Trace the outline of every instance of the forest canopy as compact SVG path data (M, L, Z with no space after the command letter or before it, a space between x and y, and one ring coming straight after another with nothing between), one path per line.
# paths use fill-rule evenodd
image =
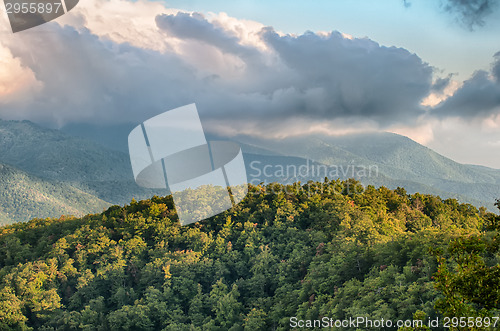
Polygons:
M425 330L428 319L462 316L486 318L500 315L500 249L498 233L500 217L484 209L431 195L409 194L402 188L395 189L364 187L354 180L343 181L325 179L323 183L250 185L248 196L234 208L209 219L186 226L180 226L171 196L132 202L124 207L114 205L102 213L79 218L69 217L37 219L0 228L0 330L291 330L290 319L317 320L326 317L339 320L359 316L397 320L423 320L423 328L404 328L400 330Z

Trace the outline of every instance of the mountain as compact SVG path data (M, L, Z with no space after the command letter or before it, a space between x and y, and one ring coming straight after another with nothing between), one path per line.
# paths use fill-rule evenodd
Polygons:
M385 186L391 188L404 187L410 192L419 192L439 195L442 199L453 198L479 206L485 206L491 210L495 210L493 203L500 197L500 170L479 166L460 164L437 153L404 136L385 132L379 133L356 134L339 136L314 135L277 139L262 139L246 136L239 136L232 138L244 145L243 150L266 150L267 169L277 169L277 163L286 168L288 164L304 165L309 163L311 169L319 164L324 165L342 178L354 177L362 181L364 185ZM310 176L302 176L301 180L319 180L325 176L309 174ZM296 159L287 159L284 155L292 156ZM259 165L262 168L266 166L265 162ZM274 157L270 158L270 152L274 153ZM255 160L255 156L250 156L250 160ZM374 170L368 173L368 169Z
M133 198L139 199L150 197L155 194L166 194L166 192L155 191L142 188L135 184L128 155L122 152L111 150L95 142L83 138L72 136L61 131L42 127L29 121L0 121L0 163L8 164L49 182L63 182L109 203L116 204L123 204L129 202Z
M43 218L67 215L81 216L90 213L102 212L105 208L110 207L108 203L65 183L52 182L40 179L12 167L0 164L0 224L9 224L14 222L25 221L35 218Z
M282 176L279 172L280 168L298 169L302 165L308 165L312 168L324 165L333 175L328 178L338 178L345 179L353 176L362 181L364 185L385 186L391 188L404 187L410 192L421 192L438 195L444 199L453 198L478 206L486 206L489 210L497 211L493 204L496 198L500 198L500 170L481 166L461 164L449 159L406 137L397 134L384 132L373 132L362 134L352 134L339 136L313 135L291 137L280 139L267 139L245 136L228 137L213 135L206 136L210 140L227 139L239 142L243 151L249 180L253 183L277 181L283 183L293 180L322 180L325 175L310 172L305 176L294 177L289 174ZM96 140L103 139L102 143L122 150L126 150L127 129L133 126L128 124L105 127L101 126L69 126L65 129L69 134L73 128L75 134ZM263 171L266 166L268 170L273 170L273 175L267 176ZM365 174L362 170L368 170L371 166L372 174Z
M389 167L404 170L398 177L409 176L412 178L427 178L440 182L444 180L466 183L483 183L500 184L500 170L497 170L485 167L477 167L458 163L435 152L427 147L423 146L408 138L397 134L389 133L374 133L370 134L364 134L324 138L327 143L338 146L343 149Z
M128 135L137 125L137 123L131 123L107 125L101 125L81 123L69 123L60 128L61 132L95 142L109 149L126 153L128 153Z
M500 195L500 170L457 163L406 137L390 133L368 133L362 134L338 136L312 135L279 139L265 139L246 136L237 136L229 139L239 142L243 151L249 181L253 184L274 182L289 183L297 181L322 181L324 177L345 179L353 177L361 181L364 185L385 186L389 188L404 187L411 193L418 192L439 195L442 199L453 198L478 206L485 206L490 210L495 211L493 203ZM66 127L66 132L44 128L28 121L0 121L0 163L8 164L48 182L63 183L111 204L125 204L133 198L142 199L157 195L167 195L169 190L152 190L139 187L134 181L128 155L124 152L104 147L117 145L121 149L126 146L128 126L109 127L110 132L103 132L105 127L95 128L78 126L71 133L71 126ZM208 140L228 139L224 137L209 136ZM77 136L86 134L93 137L96 141Z
M128 158L126 154L109 150L98 144L85 139L74 137L57 130L44 128L28 121L0 121L0 162L10 164L42 178L71 182L122 180L125 176L131 174L130 167L127 167Z

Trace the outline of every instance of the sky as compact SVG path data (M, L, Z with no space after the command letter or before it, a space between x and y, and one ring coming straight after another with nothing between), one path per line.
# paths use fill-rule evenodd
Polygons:
M165 1L83 0L70 12L54 21L29 30L12 34L5 12L0 17L0 119L25 119L55 127L73 123L107 124L138 123L169 109L195 102L208 130L228 135L246 134L279 138L285 136L318 133L333 135L370 131L389 131L407 136L458 162L500 167L500 3L488 0L338 1L309 0L305 1L206 1L184 0Z
M230 1L220 0L210 1L175 0L164 2L168 5L205 13L214 12L225 12L235 17L257 21L286 33L302 34L306 31L328 31L336 30L360 38L367 37L383 45L403 47L411 52L416 53L425 61L444 70L448 73L455 73L464 80L477 69L489 69L492 55L498 51L498 33L500 29L499 13L495 9L495 1L491 2L492 13L486 13L481 18L485 23L477 22L470 30L470 23L458 12L448 12L445 7L453 2L421 0L404 2L400 0L376 1L357 0L271 1L246 1L240 0ZM478 5L484 2L478 0Z

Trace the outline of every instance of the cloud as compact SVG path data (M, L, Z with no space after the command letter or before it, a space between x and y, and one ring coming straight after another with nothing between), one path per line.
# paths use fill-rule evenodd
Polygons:
M159 34L154 17L161 14L175 14L180 10L173 8L168 8L159 2L155 2L144 0L131 1L125 0L86 0L80 2L74 9L56 20L61 26L70 25L79 31L85 29L102 38L118 43L127 43L136 47L160 51L163 51L175 48L178 42L170 38L166 38Z
M179 12L174 15L166 15L164 14L156 16L155 20L158 27L167 37L179 39L183 46L178 48L181 53L199 66L200 62L195 56L194 58L189 54L196 53L202 48L205 54L220 53L212 57L223 57L226 62L234 63L234 66L244 66L247 73L251 71L256 72L261 72L265 66L261 51L253 45L246 45L242 44L240 37L225 25L216 24L215 22L209 22L205 16L199 13L191 13ZM203 46L209 46L209 49Z
M473 30L475 26L483 26L485 23L485 18L494 11L494 7L498 4L498 0L446 0L444 3L444 9L448 12L457 15L459 20L467 27L471 30Z
M471 78L465 81L461 87L455 91L455 93L437 106L432 111L433 115L440 117L463 117L467 118L480 117L484 118L500 112L500 81L499 77L500 67L500 54L496 53L491 72L482 70L475 72Z
M377 43L366 38L360 39L356 38L348 39L337 31L324 36L309 32L299 36L281 36L268 27L262 34L264 40L276 51L283 62L293 73L293 79L288 82L299 94L303 91L314 91L315 96L324 99L319 105L317 100L314 108L300 104L288 111L300 115L318 116L327 119L342 117L356 117L374 119L384 126L394 121L411 121L421 115L420 101L429 93L431 86L432 68L417 56L401 48L381 46Z
M500 52L497 52L494 56L494 57L496 60L493 65L492 68L492 73L497 83L500 83Z
M469 164L480 164L494 168L500 169L500 146L498 143L500 140L500 115L491 115L485 118L460 118L460 117L441 119L432 119L429 123L432 127L434 139L425 144L435 151L441 154L449 157L458 162Z
M447 77L443 78L439 78L433 83L431 87L431 91L437 93L442 93L445 89L445 88L449 86L450 83L453 76L453 74L449 74Z
M168 35L184 40L189 39L212 45L222 51L245 56L248 52L252 52L251 48L240 46L238 38L222 28L218 27L211 23L200 13L188 13L180 12L175 15L160 15L155 18L158 28L168 33Z
M253 126L272 131L290 119L305 126L322 121L342 120L353 124L365 121L384 128L394 122L411 123L423 113L420 102L432 89L432 68L417 56L402 48L384 47L369 39L347 37L339 32L323 33L308 32L298 36L281 34L258 23L233 19L224 14L207 16L170 10L161 15L155 2L150 9L144 2L123 3L122 15L109 15L109 24L118 24L117 33L111 33L108 28L97 34L103 19L87 14L92 8L100 8L103 18L124 1L116 0L102 3L91 0L67 19L68 25L62 27L56 23L44 24L44 33L26 33L1 41L24 70L31 71L39 89L32 93L33 101L17 105L12 99L0 98L5 106L0 108L0 116L62 125L68 123L135 123L174 107L196 102L201 116L209 122L229 123L233 129ZM144 26L146 35L143 39L137 34L126 35L129 20L131 26ZM145 18L124 15L135 10L156 24L155 31ZM152 46L157 41L160 46Z
M484 26L486 17L493 13L498 4L499 0L441 0L441 5L444 11L455 16L458 22L472 31L476 26ZM405 8L410 8L412 4L409 0L401 0Z
M27 33L17 38L15 43L9 45L15 59L31 70L42 88L32 95L32 103L17 105L7 102L0 110L3 118L27 119L59 125L70 122L90 122L97 123L108 122L137 121L142 119L142 113L150 114L159 112L167 107L177 105L189 91L186 87L191 83L193 71L174 55L134 47L127 44L118 44L100 39L86 30L77 31L72 26L61 27L56 24L50 24L45 28L51 33Z
M453 75L451 73L448 77L444 78L440 78L436 79L431 88L431 92L426 98L422 100L421 105L427 107L428 110L431 110L442 102L447 99L455 93L455 92L464 84L456 80L452 79Z
M32 95L41 89L41 83L37 81L33 72L28 68L22 65L20 60L13 57L9 49L1 45L0 46L0 105L8 103L18 107L23 104L26 104L32 101Z

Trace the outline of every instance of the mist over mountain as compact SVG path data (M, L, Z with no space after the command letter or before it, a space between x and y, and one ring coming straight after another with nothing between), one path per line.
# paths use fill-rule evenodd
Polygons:
M109 125L100 125L81 123L70 123L60 128L60 131L69 135L86 139L92 141L112 150L128 153L128 142L127 138L132 129L138 125L136 123Z

